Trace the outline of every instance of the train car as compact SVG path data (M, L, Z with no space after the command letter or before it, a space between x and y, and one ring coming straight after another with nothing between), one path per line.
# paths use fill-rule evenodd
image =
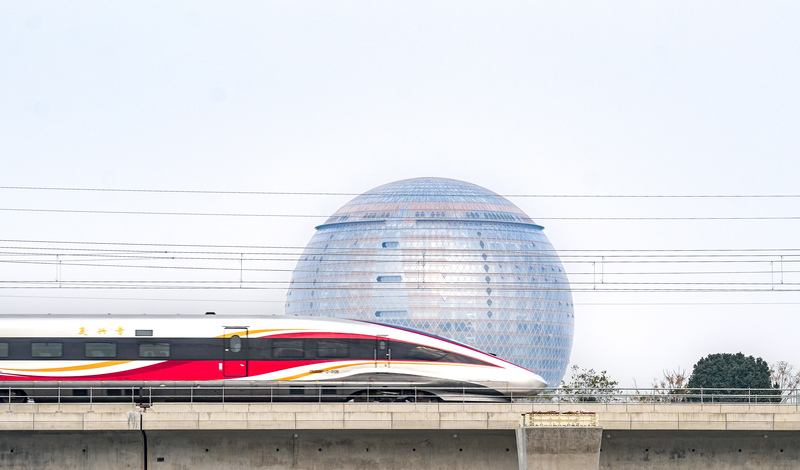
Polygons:
M232 316L209 313L202 315L0 315L0 399L41 401L50 395L35 391L59 383L58 400L91 396L93 400L126 398L147 388L148 396L177 399L209 399L227 394L227 399L294 399L408 401L506 401L513 396L522 397L536 394L548 385L539 375L474 348L423 332L374 323L334 319L285 316ZM175 388L185 391L176 395Z

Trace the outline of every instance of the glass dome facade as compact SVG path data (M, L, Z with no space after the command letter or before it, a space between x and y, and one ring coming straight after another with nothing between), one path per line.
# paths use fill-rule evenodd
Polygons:
M287 294L286 313L309 316L323 316L371 321L423 330L468 344L539 373L552 386L558 386L567 368L573 341L574 315L572 298L566 274L557 255L541 227L507 199L477 185L443 178L417 178L385 184L354 198L319 226L298 262Z

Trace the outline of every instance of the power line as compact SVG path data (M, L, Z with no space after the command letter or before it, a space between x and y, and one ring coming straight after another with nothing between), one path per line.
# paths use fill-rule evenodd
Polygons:
M377 287L375 275L399 275L414 284L423 273L407 269L377 272L369 267L376 262L413 263L416 255L425 254L430 271L425 278L426 288L483 286L483 272L457 272L449 269L437 270L438 265L474 265L476 261L487 265L522 263L515 271L493 271L492 289L540 290L545 291L563 290L569 275L573 292L592 290L607 292L732 292L736 286L741 292L778 290L793 293L796 269L785 269L784 265L791 267L800 262L800 249L777 249L607 250L569 250L559 258L567 267L600 263L605 269L598 279L596 270L557 270L548 263L558 258L552 248L523 250L468 250L455 259L450 248L428 248L394 249L382 256L375 246L356 253L328 253L324 250L300 253L300 247L270 246L248 246L248 257L244 258L244 249L222 245L166 245L156 244L38 240L0 240L0 244L24 246L0 246L0 264L57 266L56 280L20 279L2 282L3 289L50 288L138 289L221 288L276 289L338 289L340 282L330 280L337 275L353 274L359 269L348 265L365 263L359 283ZM287 279L271 281L211 279L197 280L122 280L64 279L61 267L120 269L131 271L155 269L173 274L183 271L229 273L235 272L260 275L294 273L299 275L293 285ZM303 278L304 273L313 274L321 258L313 261L311 253L323 254L328 268L315 286L310 286ZM647 269L609 269L613 266L632 266L654 266ZM715 266L727 266L731 268L691 270L691 266ZM437 274L454 277L447 281L429 278ZM392 293L401 291L383 283L380 288ZM297 263L301 259L299 266L276 267L275 263ZM711 280L706 276L735 276L720 280ZM417 291L419 286L404 286L405 292ZM495 259L475 259L489 252ZM682 266L681 270L663 269L668 266ZM633 276L647 276L650 280L637 279ZM674 289L676 286L693 288L689 290ZM504 282L495 276L509 276ZM277 252L258 252L268 248ZM226 251L208 251L209 247ZM676 275L689 279L683 282Z
M305 218L328 219L330 215L298 214L267 214L245 213L217 213L183 212L133 211L87 210L14 208L0 208L2 212L60 213L104 215L147 215L170 216L215 217L271 218ZM565 220L588 221L622 221L626 220L637 221L713 221L728 220L732 221L775 220L800 220L800 216L729 216L725 217L713 216L695 217L691 216L677 217L639 217L621 216L619 217L537 217L536 220ZM512 224L520 222L490 219L474 219L483 222L502 224ZM473 220L473 219L451 219L443 218L425 219L426 221ZM416 220L420 217L390 217L394 220ZM381 219L375 219L363 222L376 222Z
M222 299L218 298L214 299L192 298L168 298L124 297L110 297L66 296L40 295L42 296L30 295L8 295L0 293L0 298L44 299L81 300L97 300L106 301L110 300L127 301L147 301L168 302L172 301L177 302L214 302L237 303L279 303L284 304L286 300L257 300L235 299Z
M250 252L238 251L223 252L183 251L153 251L89 249L53 247L38 248L32 247L0 247L0 257L13 257L15 262L23 256L38 259L57 256L69 258L93 258L97 260L151 260L236 261L240 260L281 262L285 261L332 262L355 262L388 261L409 262L421 260L423 255L428 262L435 263L445 262L454 264L471 263L482 260L487 263L528 263L538 261L548 264L559 260L565 264L583 264L601 259L608 264L653 263L753 262L757 263L784 258L789 263L800 261L800 254L794 250L777 250L758 253L739 252L717 253L713 251L705 253L674 253L642 251L617 254L601 251L573 254L569 253L558 255L554 250L541 252L535 249L497 250L475 250L421 249L417 248L375 253L373 248L352 252L346 249L324 249L303 252L297 251Z
M20 208L0 208L0 211L13 212L55 213L92 214L117 215L155 215L178 216L197 216L228 217L254 217L277 218L327 218L330 216L314 215L292 214L258 214L236 213L207 213L185 212L168 212L146 211L122 211L100 210L80 210L58 209L42 209Z
M279 196L359 196L365 193L335 192L293 192L271 191L236 191L214 190L185 190L151 189L94 188L51 187L0 186L0 190L60 191L87 192L153 193L177 194L256 195ZM581 194L499 194L499 196L511 198L715 198L719 199L732 198L800 198L800 194L780 194L726 195L722 194L710 195L669 195L665 194L657 195L603 195ZM411 193L407 194L395 192L385 194L400 196L419 196L419 193ZM377 192L369 195L379 195L383 193ZM458 196L463 195L454 193L450 196Z
M247 282L240 284L236 281L227 286L213 285L172 286L164 285L150 286L128 285L85 285L75 286L65 282L59 287L57 282L41 282L35 285L17 286L4 286L0 285L0 289L39 290L50 289L54 290L65 289L133 290L205 290L256 291L285 290L285 287L259 286L250 286ZM694 289L682 288L607 288L601 289L585 288L573 288L568 290L573 293L591 292L596 293L725 293L793 293L800 292L800 287L794 288L783 288L779 290L772 290L768 288L698 288ZM540 289L536 291L545 292L565 292L568 288L558 289ZM298 290L310 290L313 288L301 288ZM350 288L343 288L340 290L350 290ZM297 302L309 302L307 300Z
M180 298L158 297L124 297L104 296L100 297L92 296L41 295L23 295L0 293L0 298L40 299L47 300L52 299L86 301L84 300L111 301L170 302L214 302L237 303L272 304L286 304L286 299L277 300L261 299L257 300L239 299L205 298ZM631 306L635 307L650 306L731 306L747 305L768 306L791 306L800 305L800 302L726 302L722 301L698 302L576 302L573 303L575 307L595 306L599 307L608 306Z
M61 260L0 260L0 264L76 267L83 268L89 267L97 268L132 269L155 269L179 271L184 270L230 272L265 273L283 273L287 272L304 273L315 273L314 267L297 267L293 269L285 268L265 267L259 268L235 266L225 267L204 265L200 266L176 265L128 264L116 264L92 262L73 262ZM745 275L761 275L773 273L794 274L800 271L792 269L755 269L757 270L669 271L604 271L605 276L656 276ZM522 275L526 277L545 277L560 276L566 274L572 276L584 276L597 274L591 271L521 271L517 272L493 271L493 275ZM441 273L448 276L456 276L475 275L484 276L486 272L457 272L449 271L429 271L428 275ZM377 275L401 275L408 274L409 270L398 271L384 269L364 271L366 273ZM325 275L352 274L354 269L346 267L339 269L325 268ZM765 261L761 261L712 261L718 263L756 263L763 266ZM226 260L210 259L208 261L221 261L238 262L242 259L230 259ZM250 262L260 261L256 259L243 259ZM437 263L429 261L429 266ZM277 260L282 263L290 260ZM675 261L660 264L677 263ZM471 265L470 261L462 264ZM448 264L461 264L452 262Z
M497 264L517 264L514 274L530 276L548 276L556 267L553 261L560 261L564 266L595 265L599 263L605 267L635 265L670 266L713 265L751 265L756 269L679 270L610 270L606 275L712 275L735 274L750 275L774 273L789 274L797 272L783 267L796 265L800 260L800 249L756 249L634 250L566 250L559 257L553 249L530 248L511 250L452 250L448 248L416 248L392 249L387 252L373 248L348 249L340 252L336 249L306 249L302 254L299 247L253 247L232 251L188 251L158 250L153 248L192 248L205 245L167 245L21 240L5 241L25 246L0 246L0 263L7 264L138 269L226 271L251 272L306 272L324 261L329 275L348 272L336 270L336 263L356 264L361 263L391 262L412 263L424 256L428 265L435 268L444 262L448 265L473 265L478 262L493 266ZM299 263L296 269L274 267L275 263ZM591 275L597 273L571 269L566 272L571 275ZM65 246L29 246L38 244L56 244ZM275 250L271 252L252 251L256 248ZM403 274L403 272L381 272L380 274ZM766 263L770 263L770 269L760 268ZM446 275L459 274L445 269ZM241 265L245 261L250 265L246 268ZM238 265L225 267L226 262ZM219 245L212 248L232 248ZM267 264L254 267L252 263ZM125 248L134 245L137 249ZM196 265L187 262L201 263Z
M294 290L351 290L370 289L374 286L381 286L376 292L384 293L401 292L416 292L446 288L481 288L487 286L492 287L492 297L502 297L509 292L526 291L563 291L576 286L592 286L599 285L603 287L616 286L772 286L771 282L759 281L737 282L725 281L709 282L625 281L606 282L601 284L590 281L575 281L568 284L561 280L538 280L534 282L499 281L485 283L477 280L449 282L441 281L426 281L424 286L410 285L387 286L373 280L325 281L298 281L274 280L266 281L250 280L244 281L228 279L184 280L73 280L56 281L26 280L0 281L0 286L7 286L41 284L81 285L86 286L96 285L109 286L127 284L145 286L151 285L170 286L225 284L235 285L248 284L263 286L286 286ZM800 286L800 283L788 282L780 285L784 287Z
M7 243L34 244L96 245L105 246L134 246L157 247L204 248L251 249L270 249L325 250L320 248L302 246L278 245L235 245L201 244L152 243L132 242L114 242L63 240L15 239L0 239L0 242ZM692 249L562 249L544 248L537 245L533 251L542 252L573 253L629 253L633 252L660 253L665 252L669 253L748 252L762 252L773 251L800 252L800 248L714 248ZM484 248L465 250L471 252L506 252L506 249L498 249ZM371 250L374 248L354 247L348 247L348 251ZM429 247L413 248L419 250L430 250L435 249ZM402 248L407 251L412 248ZM439 250L445 251L446 247ZM232 253L240 253L238 250Z

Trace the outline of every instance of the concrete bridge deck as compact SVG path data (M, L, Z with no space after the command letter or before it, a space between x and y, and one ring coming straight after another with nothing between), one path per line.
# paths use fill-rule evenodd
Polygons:
M362 470L366 469L513 470L666 470L678 468L705 470L800 469L800 412L795 405L715 404L602 404L580 403L449 404L313 403L172 404L156 403L147 410L131 404L60 404L14 403L0 405L0 467L11 470L81 468L85 470L183 470L190 467L194 470ZM596 427L519 427L520 414L535 411L582 411L596 412L600 421Z
M567 403L553 404L529 403L499 404L417 403L256 403L182 404L156 403L145 409L132 404L59 404L13 403L0 406L0 431L108 431L151 430L362 430L512 430L518 428L521 414L536 411L587 411L597 413L599 426L606 430L699 430L800 431L800 411L796 405L764 404L620 404Z

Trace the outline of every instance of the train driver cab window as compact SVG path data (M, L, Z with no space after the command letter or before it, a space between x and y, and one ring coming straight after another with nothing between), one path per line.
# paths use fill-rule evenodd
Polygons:
M304 358L303 339L274 339L272 342L272 357L275 359L300 359Z
M349 358L349 343L345 340L324 340L320 339L317 343L317 358L331 359L336 358Z
M59 358L63 356L63 344L59 342L33 342L31 345L31 357L36 358Z
M418 346L411 348L407 355L407 359L418 360L433 361L437 361L441 360L447 353L444 351L424 346Z
M9 353L9 344L6 342L0 342L0 358L4 358L8 357Z
M140 343L139 346L139 358L170 358L170 343Z
M85 358L117 358L117 347L116 343L100 342L85 343Z

